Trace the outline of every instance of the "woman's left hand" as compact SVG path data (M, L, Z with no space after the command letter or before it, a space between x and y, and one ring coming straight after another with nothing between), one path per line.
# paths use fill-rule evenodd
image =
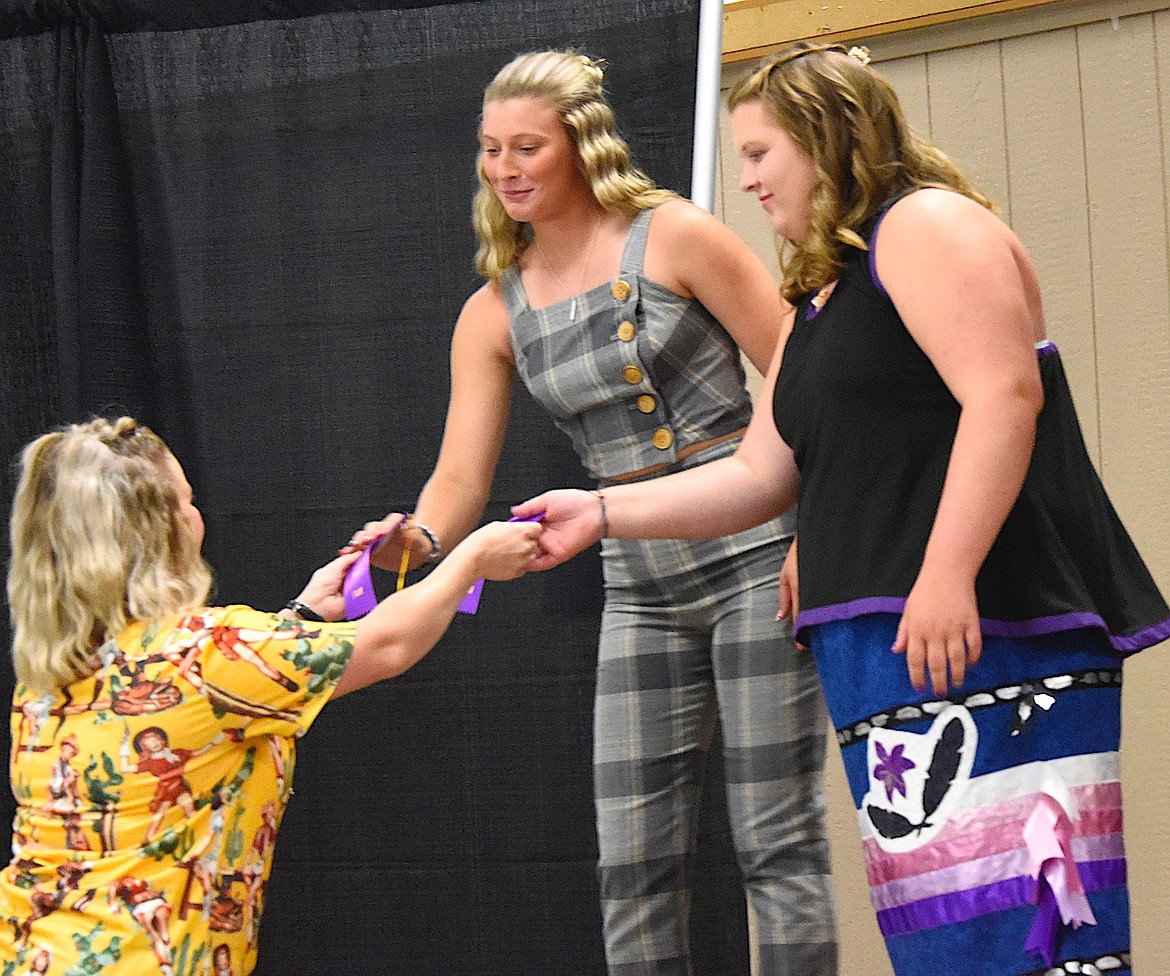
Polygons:
M799 592L797 558L797 539L793 538L778 578L779 594L778 619L790 619L793 623L799 612Z
M964 683L967 668L979 660L982 650L982 638L973 582L940 577L936 575L920 574L908 597L892 649L894 653L905 653L911 683L919 693L925 689L928 670L934 694L941 696L948 692L948 671L951 686L958 688Z
M334 559L315 571L306 585L296 599L329 621L338 621L345 618L345 602L343 592L344 580L349 569L360 556L361 551L352 551Z

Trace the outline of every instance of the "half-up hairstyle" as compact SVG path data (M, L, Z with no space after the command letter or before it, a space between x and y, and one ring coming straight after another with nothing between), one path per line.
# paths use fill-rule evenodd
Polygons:
M578 155L581 167L597 201L604 209L630 216L677 196L673 192L660 188L633 163L629 147L618 131L614 112L603 90L604 64L571 50L537 52L520 55L502 68L485 90L483 105L518 97L543 98L556 110ZM473 224L480 243L476 258L476 272L494 282L528 248L530 241L525 225L511 219L485 177L481 153L476 162L480 186L473 202Z
M33 441L23 449L11 520L11 561L6 585L13 628L13 661L18 680L40 693L52 693L94 672L97 647L136 620L149 620L205 604L212 586L212 573L200 553L200 545L180 510L178 494L165 465L171 454L159 436L127 416L114 420L99 419L60 428Z
M945 186L993 210L994 206L941 150L915 134L906 121L894 89L871 67L861 48L850 52L843 46L801 42L764 60L760 67L733 88L729 96L729 108L758 99L772 121L784 130L813 160L818 178L813 194L810 230L805 241L789 242L781 248L782 294L791 302L835 279L843 266L844 246L867 248L857 231L885 202L903 190L931 185Z

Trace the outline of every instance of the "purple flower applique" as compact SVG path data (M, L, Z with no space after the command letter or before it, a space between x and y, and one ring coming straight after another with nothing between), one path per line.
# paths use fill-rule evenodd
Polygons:
M892 798L895 791L899 793L905 798L907 795L906 786L903 774L917 765L903 754L905 744L898 744L888 753L881 742L875 742L876 751L880 762L873 768L873 777L884 786L888 802L892 802Z

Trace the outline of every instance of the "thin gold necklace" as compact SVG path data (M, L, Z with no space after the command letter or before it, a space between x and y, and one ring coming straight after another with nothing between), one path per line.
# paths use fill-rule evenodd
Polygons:
M570 311L570 321L577 322L578 296L583 292L588 273L591 256L602 220L598 218L591 234L585 257L579 286L575 292L568 286L551 262L538 241L535 245L542 261L560 286L562 290L572 295Z

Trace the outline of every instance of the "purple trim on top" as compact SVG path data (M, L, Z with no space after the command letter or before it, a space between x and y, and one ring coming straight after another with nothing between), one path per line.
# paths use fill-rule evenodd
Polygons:
M881 281L876 268L876 240L879 228L893 206L883 212L874 225L870 235L869 246L869 266L871 278L879 293L888 300L889 296L884 285Z
M1036 344L1036 350L1038 359L1042 359L1050 355L1056 354L1059 351L1054 343L1046 339Z
M1113 648L1123 654L1131 654L1170 638L1170 618L1129 635L1116 635L1110 632L1106 623L1100 615L1089 611L1082 611L1011 621L980 617L981 630L989 636L1008 638L1024 638L1094 627L1105 632ZM906 598L886 597L870 597L819 607L799 613L795 623L795 631L798 639L805 640L805 629L820 624L850 619L869 614L882 613L900 614L904 612Z
M795 624L798 631L808 627L828 622L843 620L874 613L890 613L901 614L904 610L906 598L886 597L869 597L843 603L833 604L799 612Z
M1170 618L1157 624L1139 631L1132 635L1121 637L1111 637L1111 641L1117 649L1127 653L1132 653L1153 645L1170 638Z

